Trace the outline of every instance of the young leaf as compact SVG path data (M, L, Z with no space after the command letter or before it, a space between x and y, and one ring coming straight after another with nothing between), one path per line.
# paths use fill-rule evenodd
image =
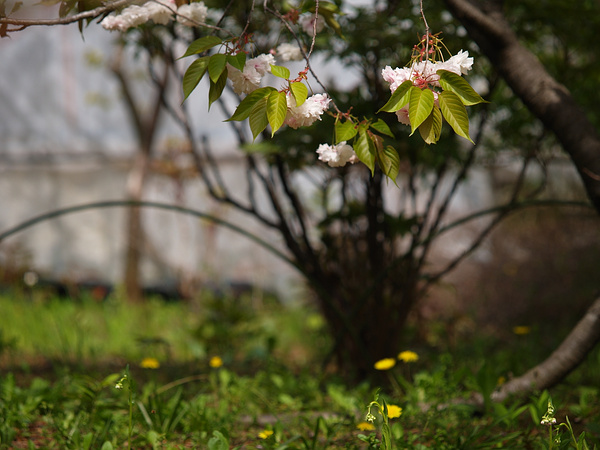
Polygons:
M248 118L253 108L257 102L263 98L268 97L272 91L275 91L275 89L271 87L264 87L255 90L249 94L241 101L233 115L225 121L240 121L244 120Z
M215 54L210 57L208 64L208 70L209 76L212 81L216 83L224 72L226 67L227 59L227 55L223 54Z
M410 89L413 85L411 80L407 80L397 87L386 104L378 111L378 113L382 111L394 113L403 107L409 102L410 96Z
M267 105L267 118L272 130L272 137L278 129L283 125L287 114L287 101L285 92L272 91L268 96Z
M195 54L202 53L222 43L222 39L214 35L210 35L198 39L192 42L185 53L181 58L183 58Z
M254 139L266 128L269 123L267 113L267 104L268 100L266 96L257 101L249 114L249 123Z
M184 101L196 87L200 81L203 77L207 70L209 57L205 56L197 59L189 66L184 75L182 84L183 86L184 97Z
M442 116L439 108L435 105L429 117L422 123L418 129L424 141L428 144L435 144L439 139L441 135L442 123Z
M378 161L381 168L385 175L389 177L396 184L396 179L398 175L400 162L399 156L396 150L392 146L388 146L377 151Z
M346 122L336 121L334 128L335 134L335 143L338 144L343 141L348 141L356 136L358 130L355 124L349 120L344 121Z
M374 146L366 131L367 130L361 130L355 144L354 149L358 158L362 162L370 169L372 174L374 174L375 160L375 152Z
M444 90L451 91L458 95L464 105L474 105L480 103L487 103L470 85L464 78L452 72L444 70L440 70L436 72L440 77L439 83Z
M410 90L410 100L409 113L411 124L411 136L419 126L425 121L432 111L434 104L434 99L433 92L427 88L423 89L413 86Z
M290 71L286 67L275 65L271 65L271 72L274 76L288 80L290 76Z
M375 129L377 131L382 134L389 136L393 138L394 136L388 125L381 119L378 120L378 121L372 124L371 123L371 128Z
M243 71L246 59L246 54L243 52L239 52L238 54L234 55L227 55L227 62L232 66L237 69L241 71Z
M213 102L219 99L223 91L227 81L227 72L223 72L215 83L211 78L210 82L209 93L209 109Z
M301 106L305 101L308 95L308 89L303 83L299 82L292 82L290 85L290 89L294 98L296 102L296 106Z
M465 106L464 105L458 95L451 91L443 91L438 98L441 111L444 117L456 133L473 143L473 142L469 136L469 121Z

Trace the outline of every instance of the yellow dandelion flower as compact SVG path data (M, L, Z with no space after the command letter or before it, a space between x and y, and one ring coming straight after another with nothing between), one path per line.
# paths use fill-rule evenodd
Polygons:
M214 368L218 368L222 366L223 364L223 359L218 356L214 356L210 359L209 363L210 367Z
M371 431L375 430L375 426L371 423L367 422L361 422L357 424L357 429L358 429L362 431Z
M519 335L526 335L530 333L531 331L531 327L527 326L515 326L512 331L513 331L514 334Z
M258 435L259 438L262 439L268 439L272 434L273 436L273 431L271 430L262 430Z
M148 369L157 369L161 366L160 365L159 361L155 358L151 357L146 357L141 361L140 366L141 368Z
M506 381L506 377L502 376L500 376L497 381L497 386L502 386Z
M387 404L387 411L388 417L389 419L396 418L400 417L402 413L402 408L396 405Z
M378 361L374 364L374 368L377 370L388 370L394 367L396 361L392 358L385 358Z
M402 351L402 352L398 354L398 359L406 363L416 362L419 358L418 354L412 351Z

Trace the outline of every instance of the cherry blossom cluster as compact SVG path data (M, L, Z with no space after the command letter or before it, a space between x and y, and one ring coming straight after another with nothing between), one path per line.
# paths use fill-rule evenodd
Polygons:
M288 111L284 123L294 129L305 126L311 126L316 120L321 120L321 116L328 108L331 100L327 94L316 94L307 98L300 106L296 106L296 101L292 95L288 95L287 98Z
M348 162L353 164L359 161L359 160L352 146L347 144L345 140L335 145L321 144L316 151L319 156L319 160L327 163L331 167L340 167L345 166Z
M209 11L203 2L195 2L177 7L175 0L153 0L145 3L140 6L136 5L129 6L121 11L120 14L110 15L106 17L102 20L101 25L107 30L124 32L131 28L138 26L151 21L156 24L167 25L175 16L178 22L183 25L191 27L204 22Z
M235 93L239 95L244 94L249 94L260 87L261 80L265 75L271 71L271 66L275 64L275 57L271 54L262 54L246 61L242 71L228 64L227 66L228 76L232 83L232 87ZM308 98L298 107L294 98L291 94L287 94L287 101L288 111L284 123L292 128L296 129L300 127L312 125L316 120L320 120L322 114L328 109L331 99L325 94L316 94ZM282 43L278 48L277 53L281 51ZM284 47L284 51L289 51L288 47Z
M275 65L275 57L271 54L261 54L254 58L247 60L242 71L228 64L227 65L228 77L232 82L232 86L235 93L239 95L243 94L248 94L259 88L262 78L271 71L271 65Z
M417 62L408 67L398 68L393 69L387 65L382 71L382 78L390 84L390 89L392 93L404 82L408 80L412 81L413 85L422 88L429 86L434 87L439 87L439 76L436 71L442 70L446 70L459 75L467 74L472 67L473 63L473 58L469 56L468 51L461 50L455 55L445 61L440 61L434 62L429 60ZM408 113L409 109L409 104L396 112L399 122L410 126L410 121ZM436 103L438 93L434 90L433 92Z

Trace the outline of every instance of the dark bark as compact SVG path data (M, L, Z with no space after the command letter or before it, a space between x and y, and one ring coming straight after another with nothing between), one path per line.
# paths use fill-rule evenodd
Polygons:
M521 44L501 10L501 2L492 1L476 2L465 0L445 0L449 10L464 26L483 52L514 92L540 121L555 134L564 149L570 156L580 175L591 203L600 213L600 136L582 109L576 102L567 88L554 79L535 56ZM535 390L546 389L558 383L585 360L586 355L600 341L600 297L592 305L585 315L557 349L543 362L522 375L511 380L492 395L494 401L504 400L507 396L516 394L525 395Z
M445 0L449 10L464 26L483 52L514 92L528 108L546 127L554 133L564 149L570 156L581 177L588 196L595 208L600 212L600 136L594 126L588 119L585 112L576 102L567 88L552 77L534 54L521 45L500 8L498 2L471 2L467 0Z

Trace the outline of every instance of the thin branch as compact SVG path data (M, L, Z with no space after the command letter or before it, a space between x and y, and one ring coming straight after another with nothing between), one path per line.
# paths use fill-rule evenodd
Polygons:
M93 19L102 15L113 11L121 7L134 3L135 0L118 0L90 10L70 16L53 19L13 19L9 17L0 18L0 24L15 25L22 27L18 30L7 30L10 31L19 31L30 26L42 26L65 25L81 21L87 19Z
M178 205L149 201L108 200L57 209L34 217L20 223L0 233L0 242L12 235L45 221L65 215L92 209L97 209L113 207L145 207L156 208L190 215L211 221L218 225L222 226L242 235L258 244L273 254L297 269L301 272L303 271L296 262L268 242L235 224L207 213Z

